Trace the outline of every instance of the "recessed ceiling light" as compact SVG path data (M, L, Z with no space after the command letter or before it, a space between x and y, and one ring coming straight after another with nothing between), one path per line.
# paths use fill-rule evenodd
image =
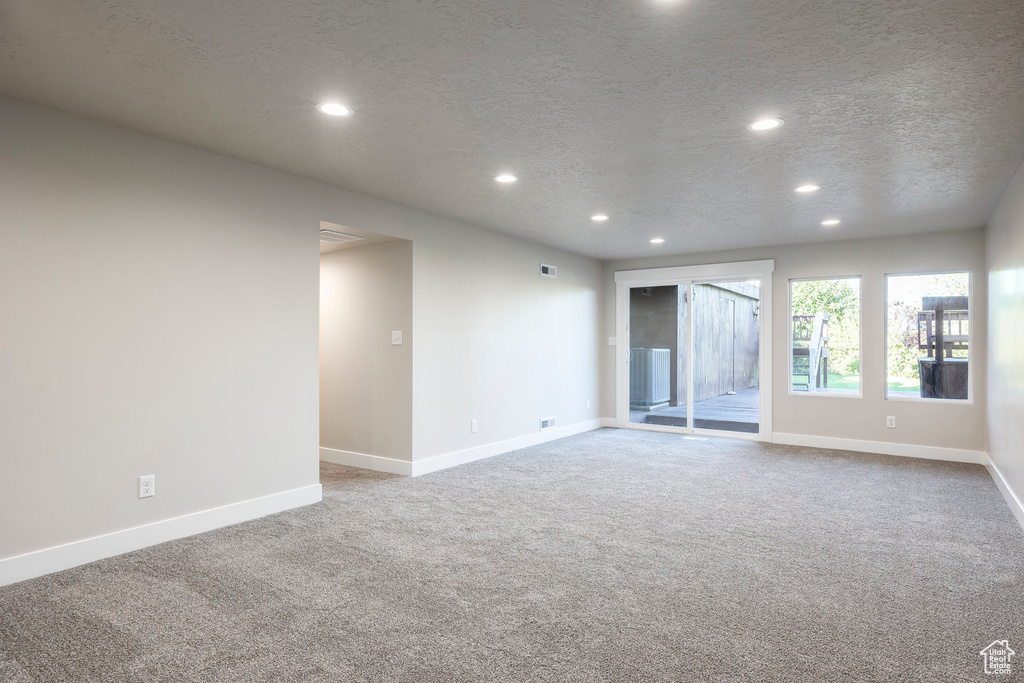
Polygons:
M763 131L775 129L782 125L785 122L780 118L766 118L755 121L748 125L748 129L755 131Z
M660 244L664 243L665 240L662 238L654 238L650 240L651 245L652 244Z
M493 179L496 181L502 183L511 183L515 182L519 180L518 176L510 174L500 174Z
M349 116L355 113L353 109L345 105L334 102L321 102L315 106L318 110L325 114L333 116Z
M821 226L834 226L840 224L841 221L837 219L828 219L821 222Z
M822 188L820 185L812 184L807 184L796 187L794 190L798 193L809 193L814 192Z
M598 222L602 222L608 220L609 216L602 214L596 214L591 216L591 220Z

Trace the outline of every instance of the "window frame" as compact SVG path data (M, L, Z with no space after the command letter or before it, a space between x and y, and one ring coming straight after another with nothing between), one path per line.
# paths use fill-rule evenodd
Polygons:
M974 383L975 372L970 364L970 348L976 342L973 334L975 306L974 293L974 273L969 269L944 269L935 271L890 272L884 273L883 292L884 329L883 344L883 379L882 383L883 399L887 401L945 405L973 406L975 402ZM968 306L969 318L968 347L969 351L968 362L968 399L929 398L908 396L889 396L888 390L889 312L889 277L900 277L962 274L966 274L968 281Z
M787 364L788 368L787 373L788 377L787 392L789 396L801 396L813 398L823 398L862 399L864 395L864 372L863 351L864 341L863 318L864 305L863 298L863 285L864 277L860 275L849 275L845 276L822 276L789 278L787 292L788 327L787 349L788 359ZM793 391L793 359L792 350L794 329L792 292L793 284L799 282L813 282L843 280L858 280L858 355L860 371L857 393L810 392Z

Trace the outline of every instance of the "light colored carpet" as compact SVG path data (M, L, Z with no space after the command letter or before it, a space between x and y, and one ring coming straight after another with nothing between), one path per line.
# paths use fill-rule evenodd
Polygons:
M324 464L324 503L0 589L0 681L971 681L984 680L980 650L995 639L1007 639L1021 655L1014 669L1024 672L1024 536L983 467L715 439L695 440L667 434L601 430L411 480Z

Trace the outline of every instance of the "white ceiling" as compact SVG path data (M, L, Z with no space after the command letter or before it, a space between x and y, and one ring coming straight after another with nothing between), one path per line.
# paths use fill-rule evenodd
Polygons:
M170 139L601 258L965 228L983 226L1024 155L1024 2L1017 0L220 0L5 0L0 5L0 93ZM341 100L357 110L349 119L326 118L313 105L328 98ZM781 116L787 123L776 132L753 134L744 125L762 115ZM791 188L807 181L824 186L815 196L796 196ZM491 178L503 170L522 176L518 184L500 187ZM833 215L844 223L827 231L818 224ZM612 216L604 225L588 220L597 211ZM657 248L647 242L655 235L667 240Z

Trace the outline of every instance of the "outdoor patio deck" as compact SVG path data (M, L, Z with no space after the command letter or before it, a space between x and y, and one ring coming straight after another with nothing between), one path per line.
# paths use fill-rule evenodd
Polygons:
M726 394L703 401L694 404L694 426L698 428L755 433L759 430L759 388L750 388L731 395ZM657 425L684 427L688 425L686 405L670 406L649 411L630 409L630 422Z

